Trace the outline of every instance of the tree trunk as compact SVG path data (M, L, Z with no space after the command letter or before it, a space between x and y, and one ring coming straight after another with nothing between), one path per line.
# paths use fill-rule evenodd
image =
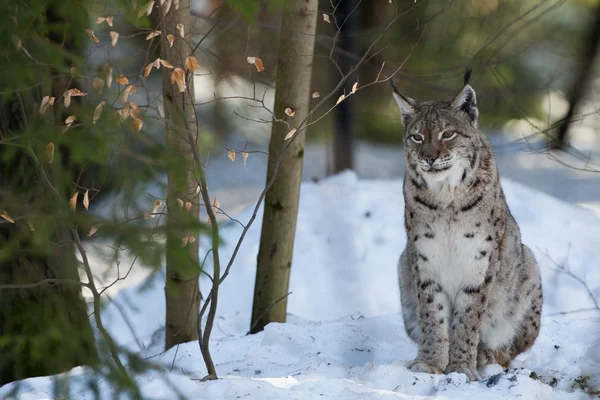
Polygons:
M280 164L276 179L265 198L263 222L258 258L252 317L251 333L259 332L270 322L285 322L286 316L287 298L299 199L304 149L304 132L300 132L295 138ZM285 119L293 126L304 119L309 110L310 90L315 35L317 20L318 0L295 0L283 10L278 64L277 69L275 103L274 113L277 118L285 117L284 110L288 107L295 111L295 116ZM275 175L275 163L281 154L286 143L284 139L289 130L286 124L274 122L269 147L269 158L267 176L267 182Z
M0 287L0 314L0 385L25 378L57 374L78 366L96 364L98 360L95 340L79 284L78 265L68 227L68 216L61 214L62 209L39 173L39 167L25 149L18 149L2 143L2 139L16 143L29 143L34 147L40 144L39 132L35 125L40 123L36 105L41 100L40 89L21 92L13 97L3 96L0 101L0 206L15 217L27 216L36 230L32 231L23 218L12 223L0 217ZM43 32L43 21L56 27L66 26L47 36L50 42L61 44L64 51L76 55L81 49L77 49L75 36L83 34L83 30L77 31L78 24L86 24L87 18L84 7L72 7L68 17L60 2L48 2L44 11L24 9L31 13L32 26ZM62 94L65 89L64 82L54 76L52 92ZM48 81L54 71L49 67L41 67L35 70ZM31 286L46 279L70 280L73 282L60 282ZM68 183L76 180L77 170L73 176L63 177ZM63 122L64 117L57 111L55 119ZM10 78L27 86L21 77ZM46 165L48 175L53 177L50 166ZM3 54L10 54L10 49L2 48ZM73 171L62 165L66 173ZM3 71L10 69L1 64Z
M600 2L596 7L594 19L584 46L580 61L580 68L576 76L575 81L568 96L569 108L566 115L562 120L559 126L557 136L557 140L554 147L561 148L566 148L567 142L567 137L572 118L579 103L584 98L587 91L586 89L590 86L589 81L592 76L594 61L597 55L600 42Z
M187 91L180 92L176 83L171 83L172 69L163 68L163 95L165 114L168 123L166 129L166 143L169 153L167 206L168 210L167 223L167 278L165 290L166 298L166 325L165 348L168 349L180 343L197 340L197 318L200 303L199 278L198 230L185 221L192 221L196 227L199 219L200 201L196 191L198 185L193 172L193 152L191 146L198 145L187 140L186 125L194 134L198 132L193 105L194 98L193 74L186 69L186 77ZM161 58L167 60L175 67L184 68L186 58L191 55L192 25L190 15L190 0L180 0L179 10L172 7L167 15L163 16L161 43ZM192 204L189 211L178 206L178 199ZM177 24L183 24L186 40L180 39ZM167 34L173 34L176 38L173 46L169 47ZM191 236L196 240L183 242L182 238Z
M351 96L339 104L334 111L334 174L349 169L353 169L354 165L354 152L356 127L354 121L355 97ZM340 26L340 33L337 44L340 49L353 55L357 56L358 50L358 0L342 0L337 7L336 18ZM348 73L356 61L348 55L344 54L338 57L338 63L340 68L344 74ZM347 90L356 80L357 74L355 72L347 81ZM334 82L340 79L339 73L336 67L333 72L335 75Z

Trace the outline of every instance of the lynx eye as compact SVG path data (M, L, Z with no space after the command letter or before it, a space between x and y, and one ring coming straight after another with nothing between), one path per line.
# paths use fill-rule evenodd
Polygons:
M457 135L457 133L453 131L446 131L442 133L442 139L445 140L450 140L456 137Z
M415 134L414 134L409 137L414 143L422 143L423 139L423 135L422 135L419 133Z

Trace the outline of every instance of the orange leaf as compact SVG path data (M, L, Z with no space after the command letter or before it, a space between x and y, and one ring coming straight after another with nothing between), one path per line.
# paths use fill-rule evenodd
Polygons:
M175 67L167 61L166 60L158 59L157 60L159 61L159 65L161 65L166 68L172 69ZM157 66L157 70L159 67L160 66Z
M168 33L167 38L169 42L169 47L172 47L175 39L175 36L173 34L169 34Z
M188 211L189 212L191 208L192 204L190 201L188 201L185 203L185 207L186 211Z
M72 212L75 212L76 210L76 205L79 192L78 194L77 190L72 196L69 201L69 205Z
M129 84L128 78L125 76L121 75L115 80L120 84L125 85Z
M289 131L287 135L285 136L284 140L288 140L293 137L297 129L295 128L293 128L293 129Z
M228 158L233 162L235 161L236 155L235 151L233 150L228 150Z
M145 39L148 40L149 40L155 37L160 35L161 33L161 31L157 30L153 30L147 35Z
M247 57L247 62L250 64L254 64L257 70L257 72L260 72L264 70L264 66L262 60L258 57Z
M284 112L285 112L285 114L291 117L294 117L296 112L292 111L292 109L288 107L289 108L286 108Z
M5 210L1 209L0 210L0 217L13 224L16 222L8 215L8 214Z
M132 124L133 127L137 132L141 131L141 130L143 126L143 122L142 120L138 118L134 118Z
M95 109L93 116L93 124L95 124L100 117L103 109L104 104L105 106L105 100L98 104L98 105Z
M200 66L196 58L192 56L189 56L186 58L185 65L188 70L193 72L194 70L199 69L200 69Z
M181 37L184 38L185 34L184 33L184 25L182 23L178 23L176 26L177 30L178 30Z
M185 73L183 69L179 68L175 68L171 76L171 84L176 83L180 92L185 92L186 88L185 77Z
M92 29L86 29L85 31L87 32L91 40L95 43L99 43L99 40L95 35Z
M118 41L119 37L119 33L115 31L111 31L109 32L111 39L111 43L113 47L115 47Z
M55 146L53 142L49 142L46 147L46 153L49 159L49 163L52 164L54 160L54 154Z
M143 77L148 77L151 71L154 64L155 63L149 63L149 64L145 66L143 75L145 76Z

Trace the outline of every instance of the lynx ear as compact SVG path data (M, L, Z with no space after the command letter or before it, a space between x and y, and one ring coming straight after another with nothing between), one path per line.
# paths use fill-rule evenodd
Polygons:
M389 81L393 89L393 95L395 100L401 111L402 115L402 120L403 126L407 126L411 118L414 116L417 103L416 101L410 98L404 96L399 93L396 86L391 79Z
M477 125L478 115L479 115L478 111L475 91L473 89L469 84L465 83L465 84L461 90L454 99L451 104L453 109L457 111L464 112L468 117L470 121L473 125Z

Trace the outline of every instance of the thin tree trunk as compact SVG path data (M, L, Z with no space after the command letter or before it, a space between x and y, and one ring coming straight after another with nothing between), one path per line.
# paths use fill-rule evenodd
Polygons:
M295 138L280 164L276 179L265 198L264 212L261 237L257 263L257 269L251 327L251 333L259 332L270 322L284 322L286 318L287 295L289 283L299 199L304 149L304 132L300 132ZM309 110L310 88L317 17L318 0L295 0L284 8L277 71L274 114L279 118L285 117L284 109L288 107L295 111L295 117L286 117L291 126L304 119ZM267 182L274 176L276 161L281 154L285 144L284 138L289 130L285 124L274 122L269 147L269 158L267 176Z
M334 111L335 124L334 127L334 174L347 169L353 169L354 165L354 157L355 135L356 131L354 113L356 102L355 97L350 97L338 105ZM342 0L339 4L336 15L336 19L341 26L340 31L340 35L337 44L341 49L354 55L358 54L358 17L357 0ZM348 73L356 61L351 57L345 55L341 55L338 60L339 67L344 73ZM348 78L348 82L351 86L356 80L357 73ZM334 81L339 80L339 73L336 68L334 71L335 77Z
M566 115L562 120L558 129L556 147L565 148L571 120L575 113L577 107L581 100L585 97L592 74L593 65L597 55L600 42L600 2L596 7L594 20L590 28L589 35L586 39L586 43L580 59L581 66L578 72L573 86L568 96L569 108Z
M163 93L165 116L167 120L166 137L167 148L169 152L167 206L168 210L167 223L167 277L165 290L166 298L166 325L165 348L168 349L180 343L197 340L197 316L199 311L200 297L198 278L199 274L198 231L185 226L186 222L191 220L197 222L199 218L199 199L196 193L197 184L193 172L193 152L191 148L197 143L190 144L187 138L185 124L186 119L193 132L198 132L193 105L193 78L191 73L187 73L186 80L187 88L186 92L180 92L177 85L171 82L172 69L163 68ZM163 16L161 42L161 58L167 60L175 67L184 68L186 58L192 54L190 48L192 28L190 14L190 0L180 0L179 10L172 7L167 15ZM193 204L187 212L185 207L179 208L178 199ZM183 24L186 40L180 39L177 24ZM170 48L167 38L168 33L176 37L174 44ZM184 245L181 238L194 236L195 241L189 241Z

